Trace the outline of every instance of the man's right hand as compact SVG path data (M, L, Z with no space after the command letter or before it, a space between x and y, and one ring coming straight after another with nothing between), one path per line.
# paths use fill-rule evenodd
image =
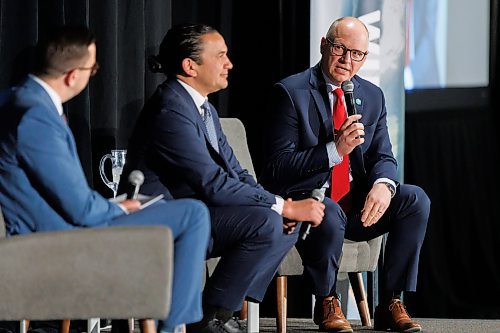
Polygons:
M365 133L364 132L364 125L359 122L355 122L361 118L361 115L357 114L348 117L340 128L337 135L336 134L335 143L337 151L340 156L344 156L350 154L354 148L364 142L364 138L362 137Z
M141 202L138 200L130 199L126 199L128 200L121 201L119 204L129 213L135 212L135 211L139 210L141 206Z
M323 221L325 205L321 202L310 198L302 200L294 201L289 198L284 203L282 216L286 218L293 221L299 221L309 222L314 227L318 226Z

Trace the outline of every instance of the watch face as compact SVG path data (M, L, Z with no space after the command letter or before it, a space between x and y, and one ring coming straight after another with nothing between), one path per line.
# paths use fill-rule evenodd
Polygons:
M393 185L387 182L385 182L383 183L387 186L391 193L391 197L393 197L395 195L396 191L396 190Z

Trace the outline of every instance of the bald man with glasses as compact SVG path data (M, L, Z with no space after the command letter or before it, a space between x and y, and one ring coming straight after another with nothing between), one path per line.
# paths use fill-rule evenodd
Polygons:
M384 234L388 234L382 271L380 303L375 312L375 329L389 329L399 332L421 332L421 326L410 318L401 300L402 291L416 291L419 255L426 229L430 206L430 200L422 189L416 186L399 183L397 179L397 164L393 154L387 126L387 115L383 93L380 88L356 75L365 62L368 55L369 35L366 27L358 18L344 17L333 22L320 44L321 60L317 65L302 72L283 79L275 85L275 96L265 142L265 167L260 180L267 189L286 198L296 199L309 195L313 189L322 188L326 193L323 223L312 229L307 239L296 243L304 264L304 276L316 298L314 321L323 330L334 332L352 332L351 326L342 313L336 292L336 281L344 238L356 241L370 240ZM345 81L350 81L358 114L347 116L342 86Z

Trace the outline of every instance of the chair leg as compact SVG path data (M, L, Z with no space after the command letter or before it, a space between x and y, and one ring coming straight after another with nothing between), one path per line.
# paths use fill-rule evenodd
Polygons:
M287 276L278 276L276 281L277 295L277 319L276 317L277 325L277 333L286 333L287 308Z
M27 333L28 329L29 329L30 321L31 320L21 320L20 323L20 333Z
M242 306L242 308L240 312L240 319L242 320L246 320L248 315L248 301L246 300L244 300Z
M260 320L259 303L248 301L247 332L248 333L257 333L259 332Z
M60 332L63 333L69 333L70 325L70 320L62 320L60 324Z
M357 306L361 320L363 326L371 326L370 314L362 277L362 273L357 273L348 273L349 278L350 282L355 298Z
M87 321L87 332L90 333L100 333L100 318L89 318Z
M140 332L143 333L156 333L156 328L155 321L152 319L141 319L143 320L139 320Z

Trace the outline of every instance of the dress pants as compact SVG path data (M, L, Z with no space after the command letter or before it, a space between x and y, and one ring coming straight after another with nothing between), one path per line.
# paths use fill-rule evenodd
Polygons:
M206 206L199 201L190 199L181 199L169 201L163 200L137 212L127 215L123 215L110 222L110 226L161 225L169 227L172 231L174 239L174 263L172 297L171 309L167 318L159 322L159 330L163 327L174 327L182 323L193 323L202 319L201 297L202 279L205 257L210 231L209 215Z
M311 232L306 241L298 241L297 248L304 262L304 277L308 281L313 293L318 296L326 296L335 291L337 275L344 237L354 241L366 241L388 233L387 242L385 248L385 257L381 283L385 290L394 291L415 291L417 282L419 255L424 238L430 209L430 200L422 189L413 185L401 184L398 189L387 210L377 223L369 227L363 227L360 218L365 199L367 193L353 193L352 209L346 215L340 206L328 198L324 200L326 206L324 221L316 228L312 228Z
M284 257L295 243L298 237L298 232L289 235L283 234L283 217L268 207L250 206L226 207L209 207L212 224L212 238L209 246L208 257L221 257L219 262L214 272L207 282L204 292L204 302L232 311L240 310L245 297L261 302L266 290Z

